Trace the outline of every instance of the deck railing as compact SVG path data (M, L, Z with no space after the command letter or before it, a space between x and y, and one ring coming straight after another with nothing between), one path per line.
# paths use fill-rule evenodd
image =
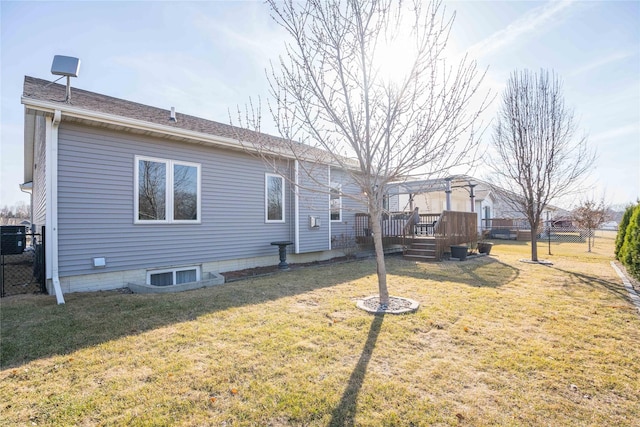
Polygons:
M477 225L477 213L471 212L443 211L439 221L436 223L434 233L436 237L436 253L437 259L442 259L443 254L449 251L451 245L466 245L471 247L475 247L478 238Z
M392 244L401 244L403 229L410 216L410 213L404 212L394 212L383 214L381 225L383 244L387 245ZM357 243L362 244L373 244L372 228L370 225L370 216L366 213L356 213L355 218L355 234Z
M405 244L406 239L416 235L433 235L433 225L439 218L441 214L418 214L417 219L415 212L392 212L383 214L381 225L383 241L384 244ZM358 243L363 244L369 244L373 242L370 224L370 216L366 213L356 213L355 218L355 235ZM431 228L421 226L429 224Z

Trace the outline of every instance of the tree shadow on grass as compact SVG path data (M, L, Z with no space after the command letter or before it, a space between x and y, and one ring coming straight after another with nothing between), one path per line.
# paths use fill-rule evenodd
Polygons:
M370 259L346 264L313 267L277 273L270 276L233 282L219 286L171 294L129 294L114 292L73 293L65 295L66 305L57 305L54 297L41 295L21 296L3 300L0 312L0 334L2 341L0 348L0 368L23 365L37 359L66 354L127 336L132 336L173 324L194 320L202 316L233 308L260 304L350 282L375 273L375 262Z
M483 256L484 257L471 258L464 261L446 261L435 263L419 263L401 260L389 270L392 274L412 277L422 280L444 281L459 283L474 287L481 287L496 288L516 280L520 273L519 269L499 261L494 258Z
M629 296L628 292L622 283L617 281L610 281L602 279L602 278L573 271L563 269L553 266L549 267L566 274L578 283L593 288L597 287L606 289L607 291L625 301L629 302Z
M350 377L346 388L341 398L339 405L333 410L331 419L328 425L333 427L344 426L354 426L357 404L357 399L365 377L367 368L377 341L377 340L385 314L375 315L371 324L367 339L359 359Z

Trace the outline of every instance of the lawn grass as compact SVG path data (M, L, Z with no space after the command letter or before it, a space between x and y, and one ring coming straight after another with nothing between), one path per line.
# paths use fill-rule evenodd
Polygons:
M530 246L522 242L495 242L491 256L459 262L421 264L390 256L388 263L390 293L421 301L419 312L401 316L373 316L355 308L355 300L377 292L374 260L302 269L180 294L137 295L110 293L67 294L65 306L57 306L53 297L27 296L2 299L1 319L0 425L173 425L197 426L266 425L449 426L594 425L637 426L640 414L640 317L626 297L623 285L611 267L613 240L600 236L592 253L574 244L556 243L551 255L540 245L539 257L553 261L553 267L518 262L529 255Z

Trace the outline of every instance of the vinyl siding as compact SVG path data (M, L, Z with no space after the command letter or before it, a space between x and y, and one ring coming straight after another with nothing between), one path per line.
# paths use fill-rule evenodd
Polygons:
M400 203L399 201L401 196L397 194L389 194L388 197L388 210L391 212L396 212L401 210L398 207Z
M37 232L40 232L40 228L46 224L46 122L44 116L40 115L35 118L34 152L33 177L32 206L33 222L37 227Z
M330 238L329 234L330 226L328 182L329 176L328 166L322 165L303 164L299 169L299 204L298 202L299 210L299 253L304 253L327 250L330 250ZM310 218L311 216L320 218L320 227L314 228L310 227ZM315 180L310 179L309 174L313 174Z
M343 195L342 198L342 212L341 221L331 221L331 235L332 241L338 242L338 245L346 239L355 238L355 214L358 213L368 212L363 200L356 200L352 197L346 195L350 195L357 197L361 194L361 190L351 179L348 174L336 169L331 169L331 182L336 183L341 185Z
M290 189L287 183L285 203L287 214L285 223L265 223L264 202L264 174L267 170L261 161L244 153L162 139L63 122L59 130L59 260L61 276L98 273L92 266L92 257L105 257L107 266L98 272L120 271L132 269L169 267L242 258L277 255L277 249L269 244L276 240L289 240L293 238ZM136 155L201 164L201 224L134 224L134 171Z

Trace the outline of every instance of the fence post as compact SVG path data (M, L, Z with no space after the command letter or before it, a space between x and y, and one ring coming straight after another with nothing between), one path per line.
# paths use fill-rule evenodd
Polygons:
M547 224L548 244L548 255L552 255L551 252L551 222L549 216L550 212L548 211L546 212L547 216Z
M4 283L5 261L5 257L2 253L0 256L0 261L1 265L0 270L0 297L4 297L5 295Z

